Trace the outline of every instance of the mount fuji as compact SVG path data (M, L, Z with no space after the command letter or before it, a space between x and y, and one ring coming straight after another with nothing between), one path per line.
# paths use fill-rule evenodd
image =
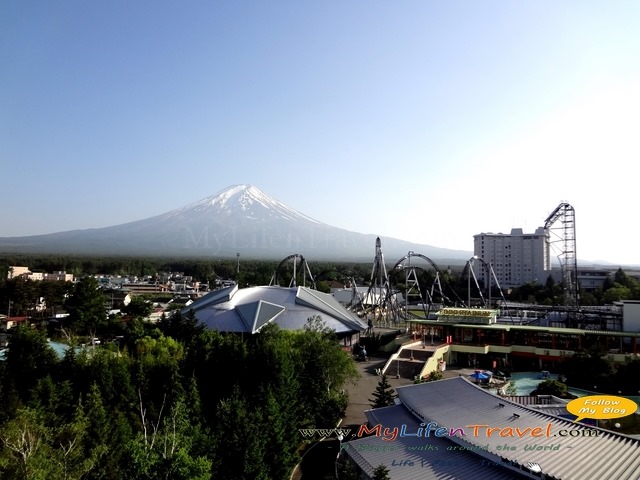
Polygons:
M210 197L160 215L124 224L102 228L70 231L22 237L0 237L0 253L40 253L165 256L230 258L239 253L245 258L280 259L292 254L301 254L310 260L367 261L372 260L375 250L376 235L357 233L327 225L311 218L278 201L252 185L236 185ZM381 236L383 252L388 259L400 258L412 250L433 259L457 261L466 260L471 256L471 252L421 245Z

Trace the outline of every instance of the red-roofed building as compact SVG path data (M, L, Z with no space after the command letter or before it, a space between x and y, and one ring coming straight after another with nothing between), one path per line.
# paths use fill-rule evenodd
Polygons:
M1 329L5 331L9 330L11 328L15 327L24 322L28 320L28 316L14 316L10 317L5 317L0 320L1 324Z

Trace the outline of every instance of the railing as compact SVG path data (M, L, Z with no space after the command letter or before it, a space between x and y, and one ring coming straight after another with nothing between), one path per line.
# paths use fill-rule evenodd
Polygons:
M390 365L395 361L403 361L402 354L403 350L410 350L414 347L421 346L423 342L419 341L412 341L414 342L404 344L400 346L399 350L395 353L391 355L381 370L381 373L386 375L390 374L387 371ZM398 373L395 374L398 375Z

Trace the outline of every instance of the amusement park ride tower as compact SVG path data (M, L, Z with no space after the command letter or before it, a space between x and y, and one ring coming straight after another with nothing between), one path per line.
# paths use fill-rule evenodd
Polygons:
M376 238L376 244L374 261L369 286L365 295L359 299L356 309L379 324L395 323L412 317L409 307L409 302L419 306L423 311L421 318L428 318L434 303L433 299L436 287L441 299L451 301L444 292L445 287L459 305L464 303L447 282L446 276L431 259L423 255L411 251L403 257L387 272L382 251L380 238ZM421 288L419 278L420 274L426 273L429 268L435 270L435 276L430 290ZM405 286L401 289L397 287L398 282ZM424 291L427 298L423 295Z
M547 244L550 252L552 250L556 251L561 268L562 281L564 292L564 302L566 307L579 307L579 289L577 277L576 235L575 226L575 211L573 207L567 203L561 203L547 218L545 222L545 230L547 234Z

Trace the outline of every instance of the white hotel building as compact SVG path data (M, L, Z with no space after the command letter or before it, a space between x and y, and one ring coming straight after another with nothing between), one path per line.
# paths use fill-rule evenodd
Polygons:
M513 228L510 234L494 233L483 233L474 235L474 255L481 259L487 264L491 266L501 287L516 287L527 283L534 282L544 285L551 272L551 266L549 245L547 240L548 234L543 227L538 227L534 233L525 234L521 228ZM479 277L486 281L484 268L477 272Z

